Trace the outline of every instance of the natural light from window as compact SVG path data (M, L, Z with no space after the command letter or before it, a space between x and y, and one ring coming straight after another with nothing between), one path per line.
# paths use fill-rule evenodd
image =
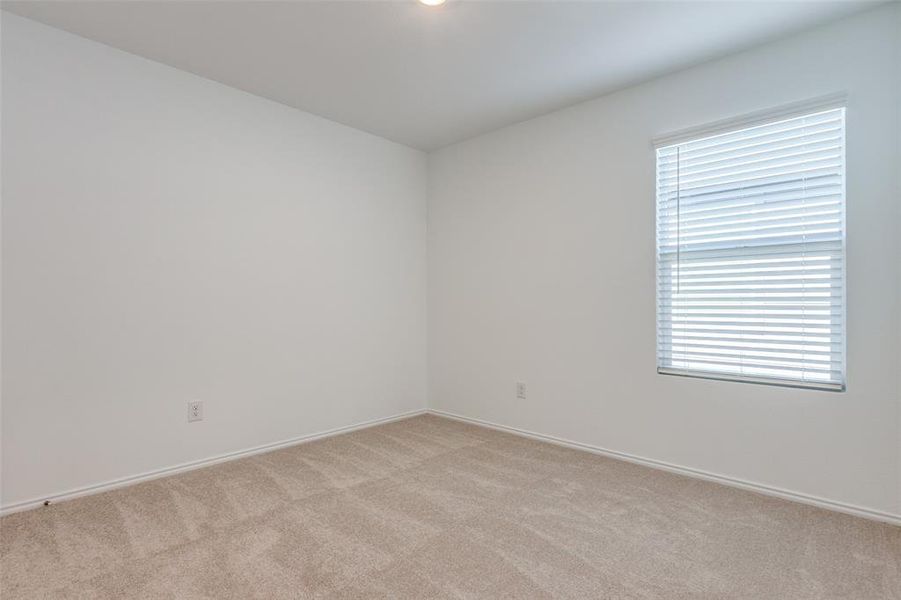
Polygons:
M837 390L844 389L844 132L845 110L840 106L657 147L657 365L660 373L731 379Z

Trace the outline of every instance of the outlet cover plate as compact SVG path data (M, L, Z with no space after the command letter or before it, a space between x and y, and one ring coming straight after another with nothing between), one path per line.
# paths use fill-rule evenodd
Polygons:
M188 403L188 422L202 421L203 417L203 405L202 401L192 401Z

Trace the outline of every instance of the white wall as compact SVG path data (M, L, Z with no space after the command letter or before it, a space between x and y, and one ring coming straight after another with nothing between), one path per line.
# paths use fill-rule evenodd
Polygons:
M901 312L901 226L898 209L898 10L895 4L798 36L688 70L440 150L429 158L429 358L430 404L433 408L874 510L901 513L901 457L899 451L899 390ZM847 92L848 392L832 393L663 376L655 374L654 205L654 156L650 141L661 134L842 91ZM528 383L527 400L515 399L516 380Z
M438 151L429 160L430 404L435 408L874 509L901 513L901 335L901 203L900 7L886 7L828 27L661 79ZM422 407L425 394L426 158L416 151L4 13L2 26L3 262L2 506L89 485ZM849 390L838 394L666 377L654 374L653 136L836 91L848 91ZM185 421L188 399L205 400L206 419L190 425ZM527 381L528 399L515 400L514 381Z
M426 163L420 152L5 13L2 22L3 363L2 502L4 506L155 469L421 408L425 406ZM205 421L187 424L187 400L204 400Z

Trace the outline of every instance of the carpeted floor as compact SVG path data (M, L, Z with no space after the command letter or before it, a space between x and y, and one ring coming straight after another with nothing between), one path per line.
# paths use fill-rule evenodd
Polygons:
M430 416L422 416L6 517L0 520L0 598L46 598L274 599L279 598L541 598L678 599L682 598L796 600L815 598L859 600L901 598L901 529Z

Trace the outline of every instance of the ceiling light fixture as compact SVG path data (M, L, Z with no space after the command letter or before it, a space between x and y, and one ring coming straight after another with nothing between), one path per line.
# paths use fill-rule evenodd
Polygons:
M435 6L439 6L445 3L446 0L418 0L421 4L434 7Z

